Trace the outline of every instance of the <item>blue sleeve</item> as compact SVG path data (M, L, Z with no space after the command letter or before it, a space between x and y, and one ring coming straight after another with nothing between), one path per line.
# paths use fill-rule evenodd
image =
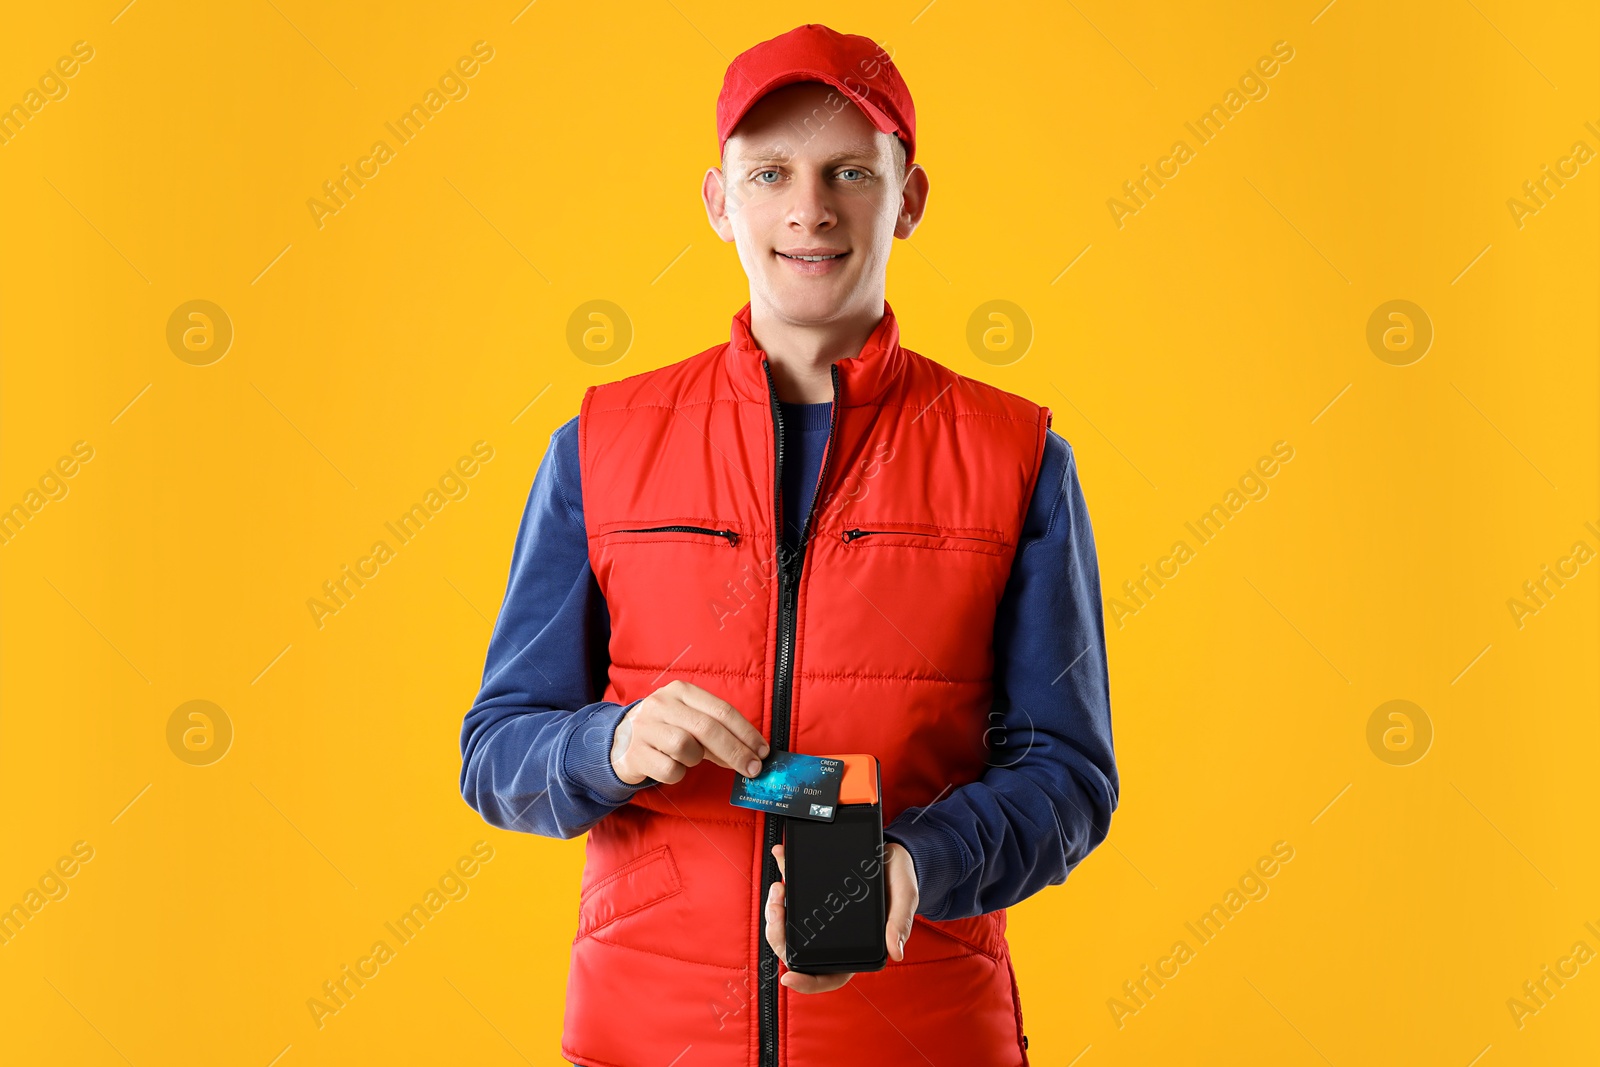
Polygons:
M936 921L968 917L1011 906L1050 885L1059 884L1107 835L1120 788L1113 752L1107 663L1098 564L1090 522L1070 444L1050 430L1039 477L1014 563L998 610L995 629L995 709L998 728L990 731L988 766L979 780L952 790L929 805L905 809L885 829L885 838L901 843L911 855L919 882L919 914Z
M654 779L631 785L617 778L609 758L616 725L636 702L622 705L595 698L603 690L608 660L609 616L589 563L580 492L576 416L554 432L533 482L514 548L506 595L490 639L481 689L464 722L461 737L463 797L491 826L568 839L583 833Z

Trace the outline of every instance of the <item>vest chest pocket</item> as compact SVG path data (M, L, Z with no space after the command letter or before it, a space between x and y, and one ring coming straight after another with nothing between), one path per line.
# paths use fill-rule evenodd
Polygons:
M998 556L1004 553L1010 543L1001 532L989 529L966 527L944 527L925 523L864 520L859 525L847 523L841 534L842 541L847 550L853 551L877 548L903 547L972 552Z
M687 524L661 524L642 523L603 531L598 536L598 542L601 547L619 544L634 544L655 541L679 541L731 547L737 546L741 539L740 533L735 529Z

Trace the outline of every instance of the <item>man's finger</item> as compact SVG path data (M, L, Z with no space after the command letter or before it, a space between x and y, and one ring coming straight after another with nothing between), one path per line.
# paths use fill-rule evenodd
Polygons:
M687 768L668 754L636 738L634 744L637 754L633 762L636 769L658 782L665 784L676 784L687 772Z
M837 989L848 983L853 976L852 972L823 975L810 975L786 970L780 978L780 983L798 992L806 994L828 992Z
M685 699L686 703L718 718L750 748L758 753L767 744L759 729L730 703L701 688L690 685Z
M908 915L903 921L897 916L892 914L886 925L886 942L891 958L897 962L904 961L904 946L912 931L912 923Z
M891 862L887 864L886 877L889 904L885 935L889 954L896 962L904 960L904 944L912 934L915 910L919 902L919 895L913 870L908 870L904 862L893 862L901 859L902 847L897 845L890 854ZM905 859L910 860L907 852Z
M759 758L765 758L765 751L770 747L758 728L730 703L699 687L687 683L683 700L685 704L717 719L737 740Z
M749 746L715 716L686 705L681 711L683 727L699 740L704 750L704 757L715 763L751 777L760 774L760 759L755 748Z
M662 752L687 768L707 759L716 764L748 774L753 764L759 774L759 762L752 751L746 748L716 719L687 705L676 703L667 705L660 718L647 719L636 725L634 734L637 739Z
M693 732L671 719L650 719L636 726L635 736L653 748L686 767L696 765L704 756L704 747Z
M765 909L765 932L766 940L778 959L786 963L786 940L784 903L782 895L783 887L782 882L774 882L770 888Z

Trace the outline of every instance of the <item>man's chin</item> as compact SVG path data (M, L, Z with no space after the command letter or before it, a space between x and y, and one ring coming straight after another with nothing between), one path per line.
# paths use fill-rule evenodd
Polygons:
M831 279L817 278L794 284L796 279L785 279L783 283L769 290L769 299L775 312L784 320L797 324L822 324L835 319L849 302L851 290Z

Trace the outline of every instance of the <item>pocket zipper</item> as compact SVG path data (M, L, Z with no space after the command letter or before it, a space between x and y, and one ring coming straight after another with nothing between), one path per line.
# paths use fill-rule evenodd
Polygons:
M702 527L686 525L670 525L657 527L619 530L610 531L614 533L658 532L688 532L705 534L725 538L730 546L736 545L739 537L738 532L731 530L719 530Z
M878 534L884 534L902 536L920 536L943 537L981 541L985 543L994 544L1001 543L990 538L974 537L966 535L942 534L922 531L867 530L856 528L852 528L842 531L842 539L844 543L848 544L860 537Z

